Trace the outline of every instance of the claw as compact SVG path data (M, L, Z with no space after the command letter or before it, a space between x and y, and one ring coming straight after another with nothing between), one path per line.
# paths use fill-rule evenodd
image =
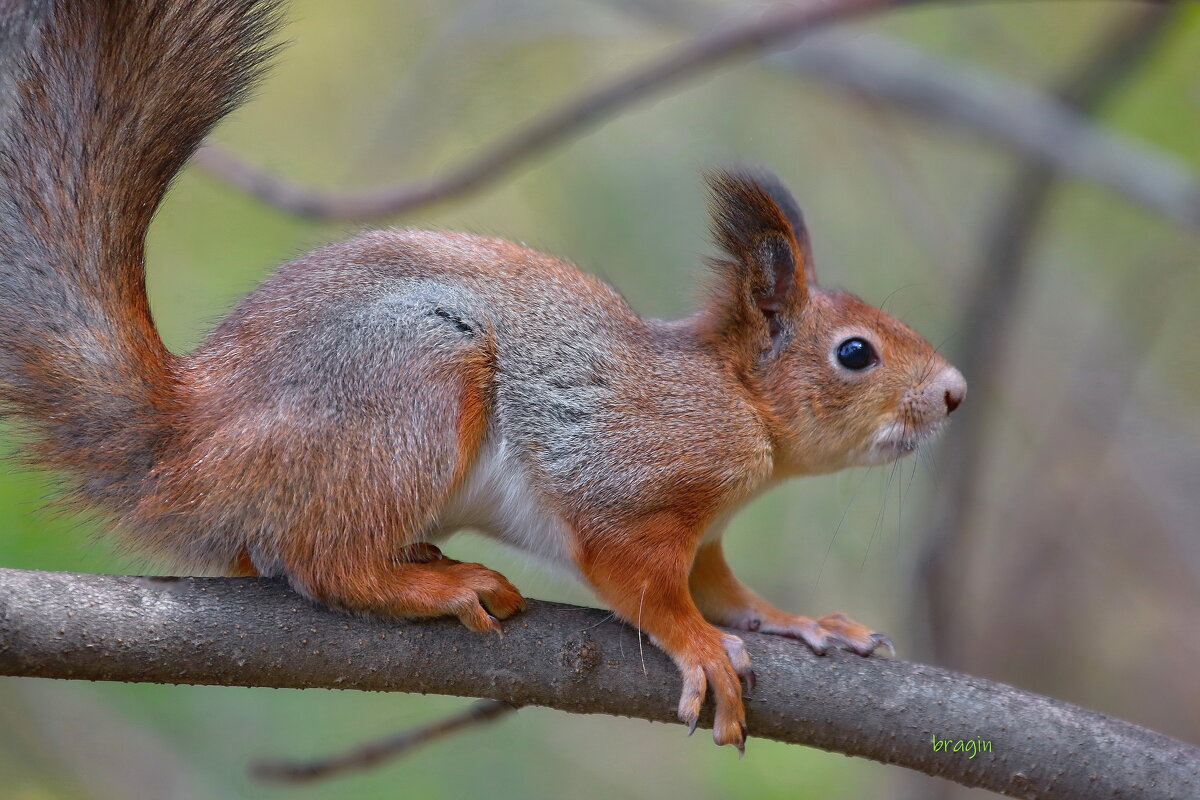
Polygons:
M500 621L496 617L489 614L488 617L489 625L492 631L502 637L504 634L503 628Z
M689 720L688 731L688 735L689 737L694 734L697 728L699 719L696 717Z
M881 633L874 633L870 637L876 648L886 648L890 657L896 657L896 649L890 637Z
M756 673L751 669L742 674L746 687L746 693L752 693L756 685Z

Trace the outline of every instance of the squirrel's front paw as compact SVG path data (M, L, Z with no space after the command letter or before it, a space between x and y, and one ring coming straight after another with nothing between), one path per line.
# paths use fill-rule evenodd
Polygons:
M754 674L751 669L749 657L740 638L727 634L721 634L719 649L714 647L692 656L678 659L684 682L678 710L679 718L689 726L689 734L695 731L706 694L711 689L715 706L713 738L718 745L732 744L744 753L746 729L744 704L742 700L741 681L745 679L748 691L754 687Z
M782 621L761 623L757 629L761 632L785 636L802 640L818 655L824 655L831 646L838 646L864 656L870 655L880 647L886 648L893 656L895 651L892 641L887 635L876 632L838 612L816 619L800 616L792 616Z

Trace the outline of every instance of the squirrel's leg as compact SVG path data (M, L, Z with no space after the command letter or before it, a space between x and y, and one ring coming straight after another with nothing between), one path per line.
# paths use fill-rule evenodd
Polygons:
M238 451L259 460L250 465L239 464L235 474L254 474L271 487L272 494L258 493L260 504L286 513L287 526L251 542L300 593L334 608L379 616L421 618L452 615L474 631L497 630L499 621L522 609L525 602L516 588L500 574L480 564L447 559L436 546L422 540L436 527L438 514L473 466L488 425L487 396L491 364L482 349L462 352L457 359L412 358L392 371L405 377L404 384L388 387L387 402L364 404L364 409L325 427L310 426L292 436L278 436Z
M478 563L466 563L448 558L433 543L421 542L401 548L396 557L396 565L385 575L376 579L391 588L381 593L377 590L366 596L357 596L344 587L362 585L365 575L362 569L356 570L352 579L342 581L314 576L301 580L306 593L324 604L349 610L370 612L399 617L418 617L455 616L470 629L477 631L499 630L499 621L524 608L524 600L517 589L500 574ZM227 573L235 577L256 577L260 574L244 549Z
M739 677L752 686L753 677L748 656L739 637L724 633L705 621L687 589L688 572L698 532L671 515L662 513L631 528L623 528L619 534L607 531L579 537L576 564L595 591L620 617L647 633L653 642L673 659L684 677L678 714L694 730L706 695L710 689L715 700L714 740L719 744L732 744L743 750L745 735L745 714Z
M823 654L832 646L840 646L862 655L868 655L881 646L893 649L890 638L850 619L842 613L833 613L816 619L787 613L775 607L741 583L734 575L724 557L720 541L701 546L692 565L690 580L691 593L706 619L723 626L784 636L803 640L816 653Z

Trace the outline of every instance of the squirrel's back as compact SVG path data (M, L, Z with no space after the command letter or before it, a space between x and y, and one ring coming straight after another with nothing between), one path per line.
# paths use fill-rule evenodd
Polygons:
M262 414L276 419L286 409L289 427L309 426L308 438L320 441L328 424L351 430L369 409L390 408L402 426L412 412L404 396L423 387L393 384L390 375L416 375L412 362L430 359L453 365L467 352L479 355L486 396L487 437L516 461L503 469L520 471L557 496L596 506L609 497L624 497L631 507L660 498L675 471L681 491L696 483L730 485L761 477L770 443L736 378L680 324L642 318L611 285L569 263L505 240L452 232L381 230L322 248L280 268L240 304L185 363L208 414L203 426L214 438L231 428L262 429ZM195 460L209 449L201 442Z

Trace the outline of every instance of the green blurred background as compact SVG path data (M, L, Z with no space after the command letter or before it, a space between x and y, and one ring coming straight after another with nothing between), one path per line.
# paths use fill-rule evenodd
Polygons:
M960 414L988 414L983 489L955 572L958 582L952 666L1112 713L1191 741L1200 741L1200 492L1199 240L1192 234L1099 188L1065 181L1039 233L996 396L969 399ZM983 232L1019 159L1003 150L900 109L746 60L639 104L582 137L551 149L477 194L397 218L391 223L501 235L568 259L610 280L646 315L675 316L693 307L708 247L700 170L734 160L768 164L790 184L807 213L823 281L883 304L951 353L963 333L960 313L979 261ZM277 788L250 781L245 766L258 755L321 755L440 716L468 700L345 692L90 684L0 678L0 798L489 797L889 798L930 796L945 786L897 768L752 738L745 761L676 726L528 709L495 725L440 742L394 765L304 788ZM254 163L318 187L363 188L432 174L479 151L505 131L682 40L682 32L614 0L364 0L346 3L290 2L287 47L256 98L213 137ZM930 659L913 568L945 476L935 448L922 460L791 483L763 497L736 519L726 539L729 556L745 581L783 607L810 614L840 609L894 635L902 655ZM156 317L169 347L186 350L275 264L360 227L307 222L272 209L191 168L177 182L151 232L149 282ZM1136 10L1130 3L1046 3L921 7L857 25L1035 86L1053 86L1105 31ZM1100 111L1100 123L1200 169L1200 7L1180 14L1158 51ZM170 572L169 564L134 560L97 535L104 528L43 510L53 485L47 476L8 468L0 477L0 566L74 571ZM591 604L587 590L473 534L463 534L447 550L503 571L529 596Z

